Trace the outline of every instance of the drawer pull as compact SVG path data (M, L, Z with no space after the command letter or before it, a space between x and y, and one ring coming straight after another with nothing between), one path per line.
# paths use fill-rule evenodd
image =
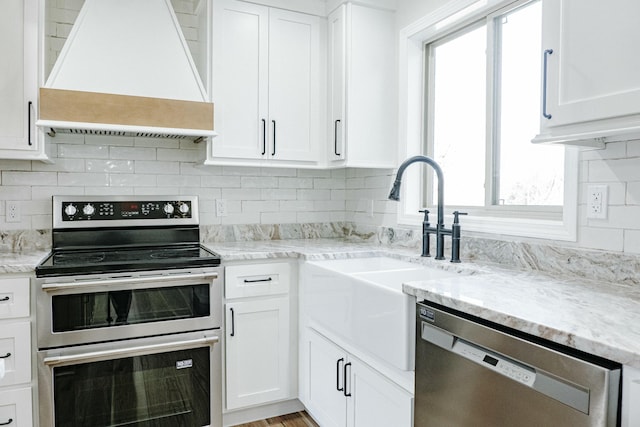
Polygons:
M11 353L10 352L6 353L4 356L0 356L0 359L4 359L10 357L11 355Z
M11 424L13 421L12 417L11 419L10 417L7 422L0 423L0 426L3 426Z
M265 282L269 282L273 280L272 277L269 277L265 279L251 279L253 280L244 279L244 283L250 283Z
M6 297L0 298L0 302L5 302L10 300L10 297L8 296L4 296Z

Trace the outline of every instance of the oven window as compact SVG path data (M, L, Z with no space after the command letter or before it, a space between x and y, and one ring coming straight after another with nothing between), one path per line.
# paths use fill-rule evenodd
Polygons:
M210 288L207 283L197 285L154 288L53 296L52 301L53 323L53 332L61 332L154 322L181 319L202 317L210 315Z
M184 350L53 368L53 383L56 427L113 426L164 427L185 427L206 426L210 424L210 347Z

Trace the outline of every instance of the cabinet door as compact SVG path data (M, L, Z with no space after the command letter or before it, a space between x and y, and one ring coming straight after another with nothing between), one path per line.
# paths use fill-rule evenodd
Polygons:
M543 50L553 49L553 53L547 56L547 112L552 118L543 118L543 128L622 116L640 113L640 56L636 54L640 41L640 27L637 20L640 15L640 3L636 0L613 0L605 2L594 0L543 0Z
M291 367L290 358L289 297L284 297L226 303L226 401L227 409L234 409L283 399L291 397L290 382L290 373Z
M346 353L340 348L316 332L312 329L306 329L307 339L303 345L307 345L305 363L307 383L305 389L306 399L305 406L309 412L322 427L346 427L347 402L344 392L344 365L348 363Z
M319 160L320 112L320 17L277 9L270 9L269 56L269 130L270 141L268 155L273 159L295 161L315 161Z
M345 133L344 131L346 123L344 114L345 106L346 84L345 85L346 72L345 68L346 64L346 17L347 5L342 5L328 16L328 29L329 93L329 118L331 122L330 138L331 138L329 158L333 161L343 160L345 153L344 139Z
M1 370L5 372L0 379L0 386L12 385L31 382L31 346L30 321L24 321L12 323L3 323L0 329L0 362Z
M215 129L218 134L212 141L212 156L219 157L249 159L262 159L266 150L266 122L268 118L268 41L269 10L267 7L233 0L219 0L214 3L213 68L213 99L215 106Z
M623 427L629 427L640 426L640 408L637 403L640 402L640 369L624 366L622 378L623 385L622 392L622 402L621 425Z
M12 427L33 427L32 418L32 403L31 388L21 388L13 390L0 391L0 425L6 425Z
M38 0L7 0L2 2L3 22L0 26L0 91L0 158L18 158L22 156L26 157L37 149L35 122L37 107L38 22L37 18L38 8Z
M347 387L348 391L351 395L349 399L348 426L353 427L411 427L413 423L412 415L413 407L413 396L362 362L352 357L348 371L350 375Z

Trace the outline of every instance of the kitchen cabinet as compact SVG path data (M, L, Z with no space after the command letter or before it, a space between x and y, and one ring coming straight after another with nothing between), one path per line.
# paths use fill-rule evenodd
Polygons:
M628 366L624 366L622 376L622 400L621 423L621 427L629 427L640 426L640 406L638 406L638 402L640 402L640 369Z
M635 53L640 42L640 30L636 19L640 14L640 3L633 0L613 0L605 3L594 0L543 0L542 24L543 74L546 70L547 79L543 83L542 92L543 114L540 133L532 142L574 144L598 147L609 141L634 138L640 136L640 75L637 71L640 66L640 58Z
M413 399L412 395L353 355L347 352L327 338L309 327L305 332L303 368L306 374L301 398L308 411L322 427L385 427L389 426L408 427L412 425L412 411Z
M216 119L215 128L218 136L208 142L206 164L228 164L270 166L317 166L320 160L320 144L323 134L321 125L323 100L321 40L321 17L235 0L219 0L214 3L213 34L213 100L216 106Z
M392 11L364 6L349 2L338 7L328 17L328 73L329 98L330 140L328 158L331 166L390 168L396 167L397 135L396 88L391 82L395 81L395 17Z
M35 126L38 98L37 94L38 84L38 47L40 2L36 0L8 0L2 3L3 13L3 23L0 27L0 56L2 60L0 67L0 158L17 159L49 160L44 152L44 135Z
M30 279L26 277L16 277L8 276L0 278L0 423L7 423L13 419L9 425L16 425L20 427L32 427L31 354L31 330L30 307Z
M292 350L294 355L296 347L291 345L294 335L290 324L291 316L289 291L290 285L290 265L286 263L263 263L227 266L225 271L226 347L226 410L233 410L278 401L295 397L295 373L298 366L293 363Z

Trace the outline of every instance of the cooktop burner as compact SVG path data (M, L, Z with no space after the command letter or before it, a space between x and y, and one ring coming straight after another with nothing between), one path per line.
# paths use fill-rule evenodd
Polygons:
M149 248L78 250L68 250L54 251L36 267L36 277L87 274L95 274L123 272L174 269L196 267L219 266L221 256L200 245L186 245L177 247L163 248Z

